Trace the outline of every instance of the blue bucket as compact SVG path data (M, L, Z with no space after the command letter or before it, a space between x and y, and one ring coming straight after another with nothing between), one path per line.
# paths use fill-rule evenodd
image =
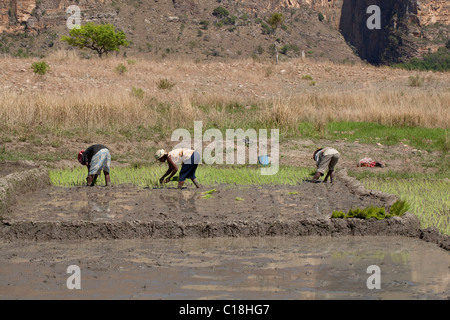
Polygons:
M259 156L258 159L259 164L264 165L262 166L266 166L269 165L270 161L269 160L269 156L267 155L263 155L265 156Z

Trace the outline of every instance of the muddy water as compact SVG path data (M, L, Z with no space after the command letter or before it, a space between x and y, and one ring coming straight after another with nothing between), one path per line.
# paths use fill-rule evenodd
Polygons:
M0 243L0 299L215 299L444 299L450 299L450 253L422 240L400 237L354 237L246 238L184 239L178 240L137 240L61 242L24 242ZM81 290L69 290L65 284L69 276L66 272L69 265L79 265ZM380 267L380 289L367 289L367 280L372 275L366 272L372 264Z
M204 220L213 221L228 221L238 219L252 221L260 221L266 219L275 219L282 221L297 219L316 219L330 216L333 210L347 211L357 207L363 208L369 206L385 206L384 201L376 198L355 196L346 185L338 181L334 184L315 184L305 183L295 186L272 186L258 187L254 186L242 187L217 186L197 190L192 188L181 191L174 189L147 189L128 186L114 186L110 188L98 187L91 188L83 187L63 188L51 187L29 194L25 197L18 199L18 203L11 210L11 217L17 220L34 221L72 221L76 220L93 221L173 220L186 222ZM206 197L202 192L214 189L216 191Z

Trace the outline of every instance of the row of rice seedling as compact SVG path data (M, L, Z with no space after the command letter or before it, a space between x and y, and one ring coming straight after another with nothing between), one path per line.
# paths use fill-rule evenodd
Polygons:
M414 213L420 220L422 228L434 226L438 228L442 233L450 235L450 192L450 181L447 179L406 179L374 178L368 178L360 180L367 189L376 190L396 195L405 200L410 204L410 212Z
M331 218L352 218L369 219L374 218L378 220L386 219L390 218L394 216L401 216L405 214L410 208L408 203L404 200L397 200L390 208L387 214L384 207L376 207L372 206L362 209L358 208L354 209L351 209L346 213L342 211L333 211Z
M222 184L239 185L295 185L310 176L313 171L309 168L285 167L280 167L278 173L273 175L262 175L259 166L237 166L217 167L201 165L196 172L197 178L201 184L213 186ZM118 185L129 184L141 187L159 187L159 179L168 168L165 166L143 166L138 168L132 167L125 167L113 168L111 171L111 177L112 183ZM59 187L82 186L86 184L86 180L87 172L86 168L79 167L74 169L54 170L50 170L49 174L52 184ZM174 177L172 183L176 183L178 177ZM101 182L100 178L97 182Z

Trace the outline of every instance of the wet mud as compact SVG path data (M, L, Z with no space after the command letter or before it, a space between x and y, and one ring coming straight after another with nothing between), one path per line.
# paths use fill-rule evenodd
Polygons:
M354 235L395 235L418 236L420 231L419 222L415 216L408 214L401 218L395 217L388 220L330 219L333 210L347 211L353 208L373 206L389 208L390 203L383 198L369 194L357 194L343 182L338 181L332 184L317 184L305 182L296 186L271 186L257 187L217 186L199 190L190 188L185 190L169 189L148 189L131 186L59 188L52 187L28 194L17 201L5 218L3 226L0 226L0 238L11 240L18 239L37 240L161 238L253 236Z
M8 174L2 181L3 190L10 197L3 204L6 209L0 217L0 299L450 299L450 240L433 228L421 230L417 217L411 214L384 220L329 219L333 210L347 211L351 208L373 206L389 208L396 197L382 193L366 190L354 179L341 174L334 184L313 184L305 182L296 186L273 186L257 187L217 186L200 189L148 189L129 186L57 188L49 185L45 169L33 168ZM81 290L70 290L67 286L67 268L73 264L81 269ZM368 266L381 267L381 289L368 289Z
M403 237L367 236L319 237L311 236L294 238L280 237L254 238L193 238L189 239L115 240L28 242L0 242L0 299L211 299L419 299L450 299L450 253L422 240ZM80 290L67 288L67 281L71 274L66 271L71 264L80 267ZM380 267L380 289L369 288L367 282L372 273L367 271L370 265Z
M33 162L27 161L9 162L11 161L0 161L0 221L2 220L4 215L16 201L18 198L22 198L26 194L50 186L50 181L47 170L43 167L37 166Z

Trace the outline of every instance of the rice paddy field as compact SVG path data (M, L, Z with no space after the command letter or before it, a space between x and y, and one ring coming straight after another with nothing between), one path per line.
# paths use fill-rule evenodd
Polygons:
M314 172L314 168L300 168L284 166L280 167L278 173L274 175L262 175L259 167L249 167L243 166L229 167L200 166L196 173L199 183L205 186L210 186L226 184L227 185L296 185L311 176ZM167 166L142 166L137 168L131 167L114 168L111 173L114 184L129 184L140 187L156 188L163 187L159 183L159 178L167 171ZM74 168L76 169L50 170L49 174L53 185L63 187L86 185L86 178L87 172L86 168ZM168 186L176 186L177 177L176 175ZM100 184L104 182L100 178L96 183Z
M422 228L435 226L444 234L450 235L450 187L450 181L446 179L407 178L377 177L372 175L358 178L367 189L380 191L396 195L410 205L410 212L414 213L420 220ZM300 184L305 180L310 179L314 172L314 167L299 167L281 166L277 174L270 176L264 176L260 174L260 168L256 166L238 166L228 167L200 166L197 172L197 179L203 186L212 187L216 185L245 186L254 185L258 186L271 185L281 185L290 186ZM166 166L143 166L139 167L123 167L115 168L111 171L112 183L124 185L128 184L145 188L177 187L177 176L174 177L172 182L165 186L160 185L158 181L166 170ZM76 169L50 170L49 175L53 185L63 187L82 186L86 184L86 168L74 168ZM96 183L103 184L102 177Z
M406 200L411 206L410 211L416 215L419 219L423 228L435 226L444 234L450 235L450 181L447 179L399 179L367 178L361 180L365 187L372 190L377 190L396 195L402 199Z

